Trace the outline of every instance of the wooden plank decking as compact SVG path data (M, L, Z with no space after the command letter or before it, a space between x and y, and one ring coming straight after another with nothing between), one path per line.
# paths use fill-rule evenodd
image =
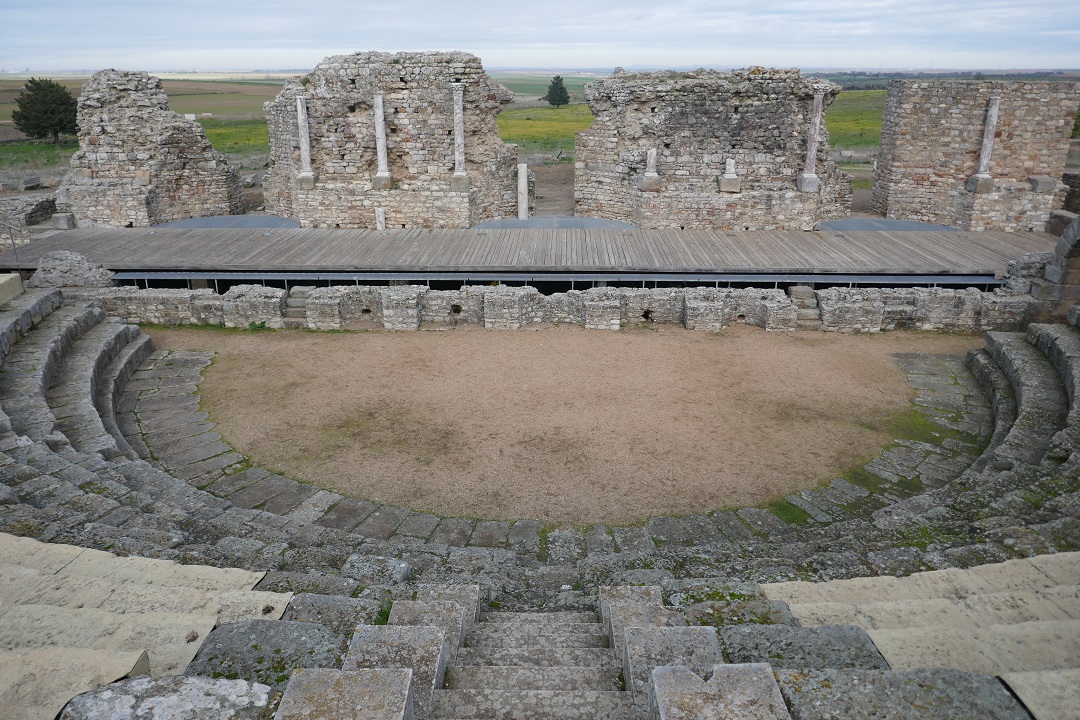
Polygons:
M0 269L33 268L43 253L59 249L74 250L112 270L313 272L512 272L526 270L537 272L791 273L928 274L993 274L1026 252L1053 250L1057 238L1041 233L914 231L759 231L725 232L705 230L493 229L444 230L216 229L151 228L147 229L89 229L66 231L18 248L18 262L12 249L0 254Z

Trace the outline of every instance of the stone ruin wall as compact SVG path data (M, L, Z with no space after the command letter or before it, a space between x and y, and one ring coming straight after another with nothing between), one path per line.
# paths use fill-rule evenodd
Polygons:
M1080 96L1080 84L1069 82L1022 81L895 80L890 83L872 197L873 210L889 218L928 222L967 230L1044 231L1052 210L1062 207L1067 189L1061 181L1069 148L1069 139ZM978 173L985 148L990 149L986 173ZM996 104L996 124L990 108Z
M275 100L265 105L270 130L271 168L262 181L268 211L299 220L303 227L380 228L446 227L465 228L487 219L517 216L517 146L504 144L497 134L496 115L514 96L486 74L478 57L464 53L397 53L365 52L327 58L306 76L287 84ZM386 173L380 173L380 145L375 114L380 92L383 106ZM460 88L460 124L454 121ZM298 117L306 111L305 134ZM376 218L380 208L385 220Z
M79 150L71 158L71 170L57 194L58 210L74 213L76 226L143 227L185 218L243 213L239 176L220 153L214 150L200 125L169 110L168 100L158 78L139 72L99 71L84 85L78 101Z
M794 229L811 230L821 221L847 216L851 195L851 180L832 163L823 115L841 87L801 75L797 70L750 69L724 73L710 71L631 74L617 71L613 77L586 86L586 98L595 118L591 128L578 134L575 147L575 214L624 221L646 228ZM812 140L815 106L817 110L817 141L808 168L807 158ZM655 150L655 172L650 171L649 150Z
M544 295L534 287L464 286L458 290L432 290L424 286L339 286L314 288L307 299L306 326L314 331L371 328L410 330L470 325L493 329L515 329L535 324L570 325L599 330L616 330L660 324L716 332L733 324L747 324L773 331L795 330L799 309L783 290L754 288L735 289L715 288L657 289L601 288ZM824 331L871 332L900 329L963 331L1021 330L1036 316L1039 304L1029 295L933 288L826 288L815 291ZM238 285L221 295L209 290L65 287L65 296L93 301L106 313L132 323L221 325L237 328L262 327L283 329L288 293L284 289L254 285Z

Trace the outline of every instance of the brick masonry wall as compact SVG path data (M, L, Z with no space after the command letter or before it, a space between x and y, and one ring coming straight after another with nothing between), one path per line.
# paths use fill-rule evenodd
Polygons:
M750 69L729 73L702 71L691 73L617 73L612 77L586 86L586 98L596 119L590 129L578 134L575 147L575 214L625 221L645 228L812 229L821 221L846 216L851 198L851 180L831 162L827 132L822 121L815 167L821 186L817 192L798 192L796 178L803 172L815 92L823 92L823 108L827 108L841 88L830 83L804 77L796 70ZM739 187L737 192L722 192L721 180L728 160L733 158ZM649 192L644 177L649 148L657 150L657 177Z
M967 230L1044 230L1051 210L1062 207L1066 187L1060 182L1069 148L1069 139L1080 96L1080 84L1069 82L1033 82L921 80L895 80L890 83L872 198L873 209L889 218L929 222ZM968 191L968 181L977 170L989 99L993 94L1002 97L989 172L993 179L993 188L985 192Z
M238 174L211 145L200 125L169 110L168 101L159 79L140 72L124 72L109 69L98 72L84 85L78 101L79 149L71 158L71 171L57 192L58 210L74 213L76 226L144 227L173 220L214 215L239 214L243 212Z
M504 144L497 134L496 115L514 96L486 74L478 57L460 52L396 53L367 52L327 58L300 80L288 83L275 100L265 105L270 131L271 167L262 180L268 211L299 220L303 227L376 228L376 208L383 208L387 227L470 227L483 220L517 216L517 146ZM391 177L389 187L381 187L374 177L378 168L373 104L376 91L383 92L388 166ZM463 86L466 185L455 179L453 85ZM313 182L298 182L302 170L296 97L306 98Z

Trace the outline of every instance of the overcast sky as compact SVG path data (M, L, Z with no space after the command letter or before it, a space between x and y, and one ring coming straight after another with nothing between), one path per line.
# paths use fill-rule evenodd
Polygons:
M1075 0L947 0L741 0L558 0L546 1L494 0L262 1L257 3L193 0L0 0L0 70L121 69L154 71L189 70L307 69L328 55L367 50L464 50L480 56L486 67L600 68L644 66L729 68L756 65L809 68L1080 68L1080 14Z

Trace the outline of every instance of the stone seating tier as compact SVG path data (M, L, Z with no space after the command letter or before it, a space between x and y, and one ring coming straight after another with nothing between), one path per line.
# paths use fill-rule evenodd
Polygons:
M1073 326L991 336L973 375L954 360L913 356L899 359L919 393L915 403L948 435L940 444L905 441L892 444L850 481L839 479L787 499L805 514L780 517L761 507L678 518L655 517L644 527L543 530L539 523L443 518L341 497L247 466L246 460L219 441L191 393L209 357L199 353L153 353L137 372L132 370L149 345L145 337L89 308L61 304L56 292L32 291L0 309L3 363L0 373L0 401L7 412L2 433L0 529L39 539L187 563L246 567L264 573L258 589L319 592L374 605L409 599L424 583L475 583L479 596L509 609L595 610L593 592L620 583L661 582L670 595L694 577L728 577L748 581L775 581L801 577L827 581L873 575L905 575L929 568L964 567L1077 548L1076 461L1071 444L1073 377L1067 370L1078 333ZM466 708L509 708L517 702L494 687L524 674L519 670L477 670L566 655L589 669L582 682L607 683L610 664L596 652L605 634L591 631L552 641L553 631L467 630L466 664L450 664L451 692L475 692L432 700L445 718ZM992 397L1013 395L1017 413L1000 412L975 390L977 379L993 377ZM515 688L544 705L551 688ZM117 420L86 413L106 398ZM759 596L754 617L775 617L776 610ZM591 712L615 716L625 711L621 700L604 710L593 703ZM880 682L904 687L913 680L890 676ZM123 444L156 460L134 459ZM699 608L686 615L699 621L709 615ZM557 683L564 671L555 670L544 683ZM627 641L606 631L615 646Z

